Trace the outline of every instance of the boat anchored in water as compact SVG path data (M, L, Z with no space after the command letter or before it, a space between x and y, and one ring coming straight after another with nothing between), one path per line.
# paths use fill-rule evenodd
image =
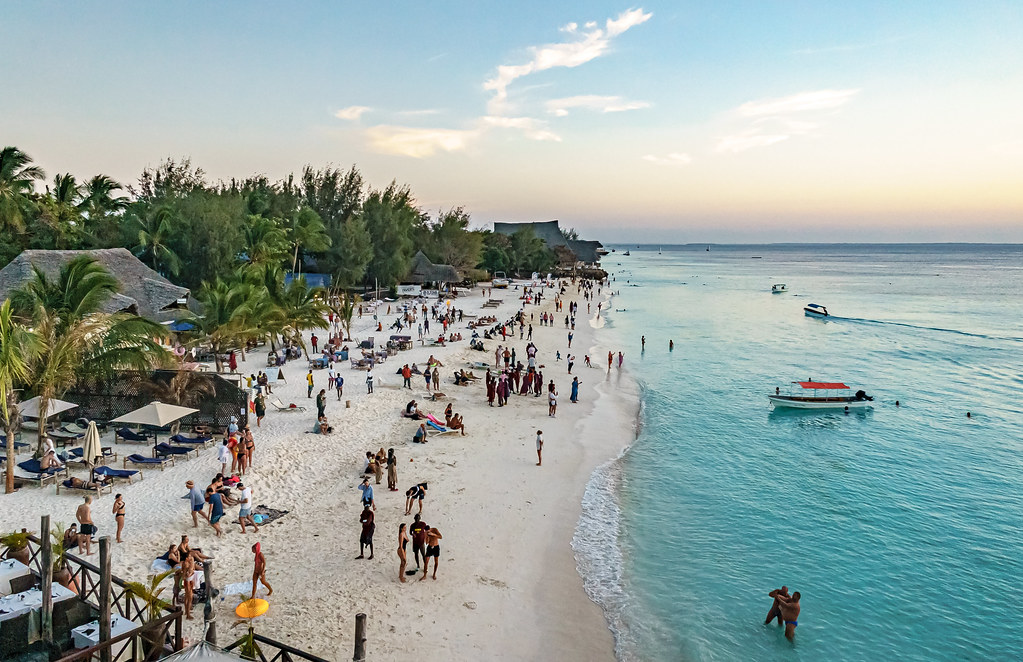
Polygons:
M806 316L823 318L826 317L830 317L826 307L813 303L811 303L804 307L804 312Z
M783 283L780 283L772 285L771 292L774 294L787 292L787 285Z
M854 395L829 395L833 391L850 390L849 386L840 382L825 382L806 381L802 382L792 382L804 390L798 394L792 394L784 395L780 394L780 388L776 388L776 394L767 396L774 407L780 407L802 409L859 409L872 407L871 403L873 399L862 390L857 391ZM818 395L819 391L824 391L824 395ZM808 391L812 391L812 395L806 395Z

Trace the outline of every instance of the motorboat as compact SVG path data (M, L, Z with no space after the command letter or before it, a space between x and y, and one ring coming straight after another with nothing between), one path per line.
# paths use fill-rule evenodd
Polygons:
M850 390L849 386L840 382L826 382L805 381L792 383L799 386L802 390L796 394L781 395L780 388L776 388L776 394L767 396L774 407L780 407L800 409L860 409L872 407L872 397L867 395L863 390L859 390L853 395L843 395L835 393Z
M625 256L630 256L631 254L632 253L628 250L627 250L622 254Z
M600 257L607 256L610 252L603 248L597 248L595 252Z
M813 317L821 317L819 318L830 317L826 307L813 303L811 303L804 307L804 312L806 316Z
M505 272L501 271L495 272L492 281L492 287L500 289L504 288L508 288L510 284L510 279L507 278Z
M773 283L771 291L774 294L787 292L787 285L783 283L779 283L774 285Z

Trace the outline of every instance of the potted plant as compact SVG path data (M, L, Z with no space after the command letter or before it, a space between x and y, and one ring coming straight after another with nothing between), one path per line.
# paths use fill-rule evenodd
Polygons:
M66 563L66 551L64 543L64 532L65 528L62 523L57 523L55 527L51 532L51 542L53 581L69 589L76 590L72 583L72 574Z
M4 556L6 558L16 560L27 566L31 560L31 554L28 546L29 540L29 533L24 529L20 532L15 531L0 537L0 543L5 547Z
M141 599L145 604L145 623L149 623L160 618L164 609L170 606L170 602L164 600L159 597L165 589L160 584L168 577L174 574L173 569L150 577L148 585L138 582L126 582L126 588L129 593ZM166 628L155 628L147 629L143 627L142 636L147 650L145 659L151 659L150 654L163 648L166 637Z

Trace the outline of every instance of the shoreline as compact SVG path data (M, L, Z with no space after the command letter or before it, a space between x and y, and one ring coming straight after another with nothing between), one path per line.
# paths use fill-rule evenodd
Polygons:
M595 470L622 452L635 438L635 416L623 415L621 407L639 400L620 397L634 381L626 370L587 369L579 356L580 404L571 404L565 360L554 362L554 351L566 349L564 326L540 327L534 319L534 336L546 381L554 379L559 392L558 417L548 418L545 398L514 396L500 412L487 406L482 380L464 388L452 384L451 373L472 360L490 361L499 341L485 341L487 352L469 351L465 322L452 327L467 339L444 347L415 347L376 367L376 393L365 394L364 374L342 366L348 410L330 394L326 413L336 432L328 437L307 434L316 415L305 389L306 360L293 361L283 366L287 381L274 386L273 395L310 408L303 413L269 411L260 428L250 418L256 442L254 467L245 478L256 503L291 512L255 534L239 534L235 508L227 508L225 535L218 539L207 525L192 528L183 496L188 478L203 486L219 469L214 448L164 471L145 471L144 480L114 487L125 496L128 512L124 544L114 546L114 573L139 582L149 575L152 560L183 534L214 557L214 583L219 587L247 581L251 574L251 544L260 541L268 563L267 577L275 589L269 614L256 622L256 631L329 659L348 659L352 653L355 613L368 613L367 654L387 659L536 659L554 654L565 660L614 660L614 641L603 610L586 595L571 543L583 511L583 494ZM398 582L396 548L398 522L404 522L404 488L425 480L430 484L422 518L445 536L437 580ZM360 470L366 450L394 448L399 460L399 492L376 485L375 559L357 562ZM81 497L30 486L6 497L0 529L37 528L39 514L50 514L53 522L70 523ZM410 443L416 424L399 416L400 409L414 396L427 411L440 416L448 401L465 419L468 434L435 436L425 446ZM410 393L394 373L404 362L422 364L431 353L443 362L442 387L448 398L435 403L424 400L424 382L415 376ZM222 646L242 634L230 626L239 597L223 596L216 604ZM574 347L600 347L600 326L579 312ZM94 498L93 515L101 535L113 534L112 495ZM353 320L352 337L388 337L389 331L374 333L371 313ZM519 290L509 289L495 315L503 321L520 309ZM467 313L481 314L482 293L478 287L453 302ZM243 375L265 368L265 354L257 350L238 366ZM537 468L533 440L537 428L545 430L544 466ZM196 620L185 622L185 636L193 642L201 638L201 608L196 608ZM554 308L550 289L542 306L526 306L527 315ZM326 370L314 371L315 392L326 385ZM116 445L118 454L139 452L140 446ZM564 300L585 303L580 295L567 291ZM522 354L527 341L509 340ZM394 315L380 317L385 327L398 313L394 302ZM416 567L410 548L409 568Z

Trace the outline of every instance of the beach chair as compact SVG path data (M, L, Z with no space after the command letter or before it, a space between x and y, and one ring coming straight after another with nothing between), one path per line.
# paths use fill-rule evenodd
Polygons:
M201 446L204 448L213 443L213 437L209 436L191 437L179 434L170 437L170 441L174 443L196 447Z
M17 467L22 470L24 474L16 476L20 479L37 482L42 486L49 482L56 483L58 477L62 476L66 477L70 477L68 469L66 465L61 468L50 468L44 472L41 468L40 462L36 459L29 459L17 464Z
M60 429L54 429L46 432L47 436L53 439L57 446L65 447L69 444L76 442L84 436L84 433L76 433L70 432Z
M427 420L426 425L432 430L431 435L441 435L451 433L457 433L458 430L451 429L438 425L431 420Z
M291 404L290 406L286 405L278 398L274 398L270 403L278 412L300 412L305 411L305 407L299 405Z
M174 462L174 457L157 457L151 458L138 454L131 454L123 459L123 467L127 468L128 463L138 466L159 466L162 472L165 466L173 466Z
M148 443L154 436L146 432L137 432L127 428L119 428L115 434L117 438L126 443Z
M154 457L161 456L183 456L186 460L190 454L194 452L197 458L199 455L199 449L190 447L174 446L162 441L162 443L155 445L153 449Z
M62 489L65 491L70 491L82 493L93 493L97 495L101 495L105 492L112 492L112 481L99 482L94 479L92 482L93 487L76 487L71 484L71 479L67 479L56 483L56 493L59 495Z
M141 470L134 470L118 469L105 466L99 466L93 469L92 473L97 476L109 477L111 481L122 480L126 480L130 485L137 474L140 480L143 478Z

